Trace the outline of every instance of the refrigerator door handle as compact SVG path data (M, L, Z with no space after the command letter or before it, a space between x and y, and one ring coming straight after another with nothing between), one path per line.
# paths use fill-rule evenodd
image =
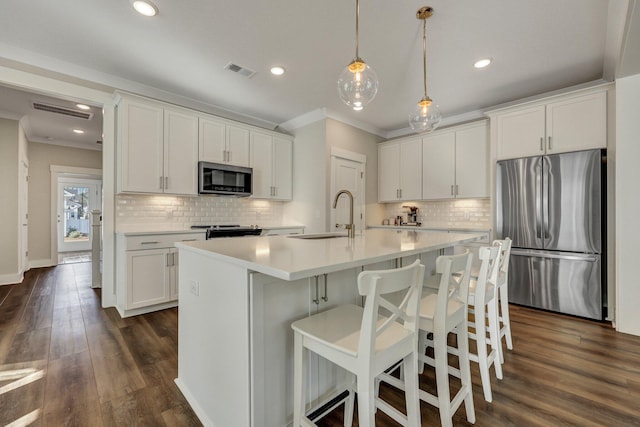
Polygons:
M578 254L563 252L554 253L550 252L544 252L516 249L511 250L511 255L515 255L533 257L552 259L562 259L580 261L594 262L598 260L599 255L585 254Z
M537 165L535 171L535 198L536 210L535 229L536 237L541 239L543 238L542 231L542 223L541 225L542 217L542 205L542 195L541 191L542 183L542 174L540 165Z
M545 248L546 246L546 240L550 238L549 231L550 203L549 204L550 190L550 163L545 156L543 159L543 177L542 181L543 183L542 192L543 207L542 220L543 232L541 237L545 240Z

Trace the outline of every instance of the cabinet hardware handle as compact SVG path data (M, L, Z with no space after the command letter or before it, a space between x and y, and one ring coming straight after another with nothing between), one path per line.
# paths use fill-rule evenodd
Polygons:
M184 239L181 241L186 242L195 241L198 239Z
M172 254L168 253L166 255L166 265L167 267L171 266L171 264L169 260L170 260L170 255Z
M459 188L457 183L455 186L455 195L457 196L459 193Z
M399 193L401 199L402 197L402 189L399 189Z
M320 301L319 299L318 282L318 276L314 276L315 282L315 299L311 300L317 305L319 305Z
M177 265L177 255L179 255L175 252L173 252L172 255L172 265L175 266Z
M227 162L231 162L231 153L232 153L231 151L227 151Z
M159 178L159 188L161 189L165 188L163 186L163 178L161 175Z
M324 276L324 296L321 298L326 302L328 302L327 286L327 282L328 274L325 273L323 276Z
M139 243L142 245L149 244L157 244L160 242L158 241L147 241Z
M552 150L552 137L550 136L548 136L548 150Z
M168 189L168 177L165 177L165 187L163 188Z
M540 139L540 151L543 151L544 149L544 139L542 136Z
M454 194L454 186L452 183L451 187L451 191L450 189L451 193L452 197Z

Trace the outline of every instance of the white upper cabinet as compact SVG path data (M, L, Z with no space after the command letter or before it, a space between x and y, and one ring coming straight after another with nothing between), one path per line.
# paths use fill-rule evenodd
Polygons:
M456 143L456 136L455 131L431 135L423 138L422 163L422 199L438 199L453 198L455 194L456 173L455 161Z
M197 195L198 127L198 118L188 110L172 108L162 104L136 97L123 97L118 107L118 146L120 155L118 159L119 179L118 191L145 193L164 193L190 195Z
M198 117L185 110L164 108L164 173L165 179L163 193L190 195L197 195L198 178L197 173L198 151Z
M460 130L456 131L456 183L455 192L457 198L483 198L490 197L489 174L489 138L488 123L485 122L477 126L467 127Z
M253 198L281 200L291 200L292 196L292 141L287 139L260 132L250 131L250 165L253 169Z
M199 127L199 160L216 163L226 163L241 166L249 166L250 162L249 153L250 148L249 133L249 129L229 124L223 121L210 116L205 117L201 116Z
M488 172L488 160L489 152L487 122L477 124L454 127L431 134L423 138L422 189L422 199L475 198L489 197Z
M422 145L421 138L417 137L412 139L383 143L378 146L378 202L389 202L422 199L422 181L421 177L422 165Z
M164 175L163 169L164 161L163 128L164 118L164 113L161 105L125 98L118 106L118 117L119 163L120 167L119 186L121 191L130 192L140 192L163 193Z
M583 150L595 148L607 148L607 90L600 90L594 93L566 96L532 106L511 108L490 114L496 122L497 160Z

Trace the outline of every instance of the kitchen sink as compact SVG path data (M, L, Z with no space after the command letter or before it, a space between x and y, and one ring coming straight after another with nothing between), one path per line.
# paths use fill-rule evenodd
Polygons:
M320 239L328 239L337 238L348 237L347 234L339 233L318 233L314 234L297 234L287 235L288 238L305 239L311 240Z

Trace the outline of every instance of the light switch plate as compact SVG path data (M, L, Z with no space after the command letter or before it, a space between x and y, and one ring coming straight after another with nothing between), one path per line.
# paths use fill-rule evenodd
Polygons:
M190 292L194 295L198 296L199 294L199 282L195 281L191 280L193 281L190 281Z

